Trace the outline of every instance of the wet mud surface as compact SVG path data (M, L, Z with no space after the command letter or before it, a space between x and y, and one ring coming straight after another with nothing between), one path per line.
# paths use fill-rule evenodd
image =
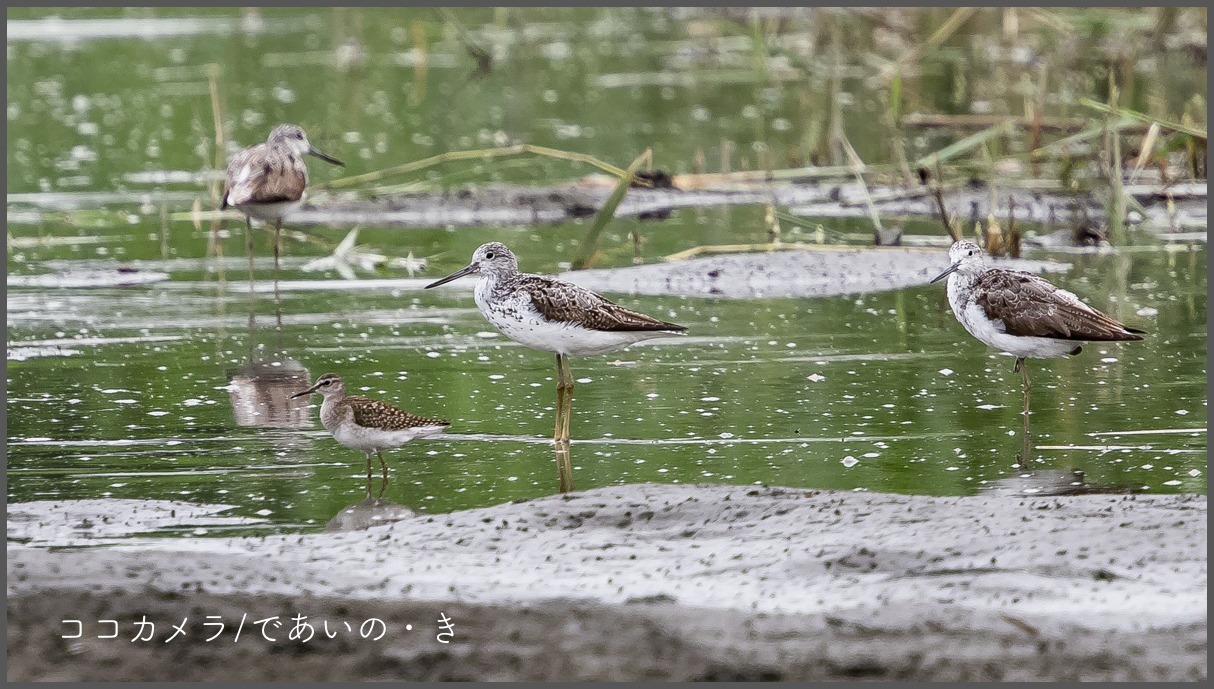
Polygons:
M317 196L291 217L296 225L351 225L361 224L403 227L537 225L559 223L596 214L613 191L614 179L591 177L573 183L542 187L495 185L436 192L416 192L368 198L351 198L345 195ZM809 183L785 183L719 179L704 181L695 175L673 177L673 188L631 188L617 209L615 216L660 220L676 209L758 204L787 206L792 214L812 218L868 218L873 208L884 217L939 218L938 206L929 186L892 186L851 181L820 181ZM1085 224L1107 225L1103 199L1098 193L996 186L977 180L962 184L950 184L941 190L948 215L967 222L986 222L991 214L1004 224L1014 215L1016 221L1071 228ZM1206 183L1128 183L1124 192L1142 206L1127 213L1127 222L1161 231L1206 228Z
M723 255L613 269L594 269L566 272L559 277L592 290L650 295L670 295L744 299L787 297L819 297L888 291L924 285L948 266L939 249L868 248L864 249L797 249L785 251ZM1070 267L1066 264L1051 261L1008 259L991 261L991 265L1033 272L1062 272Z
M141 538L94 549L49 549L10 542L8 564L9 679L150 679L167 664L175 679L940 679L1197 680L1206 676L1206 503L1205 496L931 497L732 486L665 486L638 484L440 515L423 515L360 531L251 538ZM349 635L306 644L249 637L249 643L207 643L200 627L187 628L188 636L163 644L171 625L219 614L234 624L246 613L250 620L281 616L283 637L297 613L318 620L384 619L388 632L377 643ZM124 619L126 638L142 614L157 622L156 643L96 639L95 625L76 640L61 639L69 612L87 620ZM456 624L452 644L437 643L435 622L443 613Z

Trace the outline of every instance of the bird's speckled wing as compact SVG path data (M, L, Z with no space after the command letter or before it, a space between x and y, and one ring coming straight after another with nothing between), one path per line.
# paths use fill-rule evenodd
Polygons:
M990 319L1002 322L1008 335L1083 341L1108 341L1141 340L1140 331L1129 329L1119 322L1085 304L1074 295L1033 274L1018 271L988 270L979 280L974 289L974 300Z
M227 169L221 207L236 206L249 203L265 203L292 202L301 199L307 183L306 169L299 160L270 148L267 144L259 144L239 152L232 160Z
M617 305L600 295L576 285L544 276L520 274L512 287L526 292L538 312L550 321L576 324L586 329L602 331L660 331L683 332L686 327L663 321Z
M388 430L403 430L420 427L431 426L449 426L450 422L442 419L421 417L411 414L393 406L376 400L357 396L347 396L345 400L352 410L355 423L360 426Z

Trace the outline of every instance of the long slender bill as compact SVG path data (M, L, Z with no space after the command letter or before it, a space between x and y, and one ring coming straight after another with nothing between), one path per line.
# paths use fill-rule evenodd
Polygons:
M290 396L290 399L293 399L306 396L311 394L315 392L319 386L319 382L306 390L296 393Z
M425 289L436 287L447 283L462 277L473 274L478 270L479 266L476 264L470 264L464 268L425 286Z
M959 268L959 263L952 265L940 274L928 282L930 284L934 283L946 277L955 271Z
M332 164L343 167L346 165L343 162L320 151L314 148L309 148L309 154Z

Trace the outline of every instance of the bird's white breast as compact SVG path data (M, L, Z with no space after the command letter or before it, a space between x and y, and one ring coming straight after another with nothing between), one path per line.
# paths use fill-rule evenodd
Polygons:
M254 203L238 204L234 205L239 211L264 222L275 223L284 219L297 210L304 202L300 201L290 201L260 204Z
M444 431L444 426L429 426L389 431L367 428L349 422L338 426L333 432L334 439L341 444L349 448L367 452L374 452L395 449L416 438L435 434Z

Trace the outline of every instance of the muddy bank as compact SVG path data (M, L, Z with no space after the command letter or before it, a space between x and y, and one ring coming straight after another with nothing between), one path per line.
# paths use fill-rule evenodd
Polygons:
M561 278L596 291L651 295L670 295L749 299L787 297L819 297L889 291L925 285L948 266L946 251L942 249L875 248L841 249L824 248L722 255L612 269L592 269L565 272ZM991 265L1040 273L1066 271L1070 265L1051 261L1015 259L990 259Z
M437 192L417 192L362 199L338 195L313 199L292 216L292 225L368 225L406 227L449 227L531 225L553 224L596 214L612 191L614 180L593 177L573 183L542 187L498 185ZM938 207L927 186L862 185L854 180L787 183L764 181L759 174L753 181L720 179L712 175L674 176L674 188L631 188L616 210L616 216L659 220L678 209L768 203L788 208L793 215L824 218L869 218L868 202L884 217L938 218ZM1011 212L1018 221L1070 228L1087 224L1100 228L1107 224L1104 192L1017 188L974 180L967 183L946 185L942 193L949 215L971 223L993 215L1005 226ZM1127 179L1126 193L1143 207L1128 212L1126 222L1161 232L1206 228L1207 221L1205 182L1170 183L1132 183Z
M423 515L363 531L256 538L142 538L95 550L58 550L8 543L9 679L150 677L156 662L170 662L175 678L580 679L688 678L1112 679L1202 679L1206 673L1206 503L1205 496L929 497L726 486L668 486L643 483L442 515ZM377 646L356 637L313 645L255 640L266 646L203 643L197 628L188 644L133 645L128 639L63 641L60 621L70 610L92 619L156 619L166 625L220 614L231 620L301 615L363 621L371 612L392 624ZM434 639L437 610L456 624L456 640L444 646ZM24 514L53 513L47 504L24 503Z

